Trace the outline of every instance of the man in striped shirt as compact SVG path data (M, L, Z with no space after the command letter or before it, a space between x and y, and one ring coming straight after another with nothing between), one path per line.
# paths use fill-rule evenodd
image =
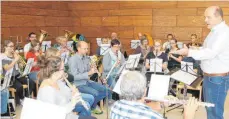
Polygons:
M111 111L110 113L111 119L163 119L162 115L152 109L148 106L144 104L144 98L146 94L146 78L140 72L134 71L128 71L128 72L122 75L121 80L120 87L121 95L122 100L116 101L112 107L111 106ZM195 112L198 106L197 104L197 100L193 98L187 102L189 103L183 107L185 107L184 115L184 119L193 119L194 117Z

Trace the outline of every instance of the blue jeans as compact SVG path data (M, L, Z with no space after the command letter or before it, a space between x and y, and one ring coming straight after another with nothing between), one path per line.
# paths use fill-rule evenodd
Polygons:
M92 105L92 109L95 109L97 105L97 103L101 100L106 97L106 92L107 90L109 95L110 93L109 89L108 91L106 87L96 82L87 82L86 85L81 85L77 87L81 93L85 93L93 95L95 99L93 104Z
M38 72L30 72L28 76L30 80L33 80L35 82L37 80L37 76Z
M1 114L3 114L7 112L7 106L9 97L9 93L7 89L3 90L1 92Z
M212 77L204 76L203 86L204 98L205 102L207 102L215 104L215 107L212 107L206 108L207 112L207 118L210 119L225 119L223 118L224 108L225 101L227 94L227 92L229 88L229 75L227 76L218 76Z
M93 95L84 93L81 93L82 98L87 104L88 102L88 107L91 107L94 102L95 99L94 99Z
M88 108L89 106L89 110L86 109L82 104L83 103L77 103L73 111L76 112L78 112L79 116L90 116L91 115L90 108L94 102L94 97L93 96L89 94L81 93L82 98L85 102L87 106Z

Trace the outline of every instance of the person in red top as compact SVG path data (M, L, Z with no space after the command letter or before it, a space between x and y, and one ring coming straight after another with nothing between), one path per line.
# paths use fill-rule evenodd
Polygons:
M38 57L42 54L40 48L40 44L38 40L35 40L31 42L31 48L27 54L26 56L26 60L30 59L28 58L33 58L34 60L33 66L31 70L31 73L29 75L29 79L31 79L35 81L37 80L37 74L40 69L38 65L37 66Z

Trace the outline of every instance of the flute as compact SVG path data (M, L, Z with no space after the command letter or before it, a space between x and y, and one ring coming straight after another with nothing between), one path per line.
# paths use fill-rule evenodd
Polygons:
M79 94L79 100L75 102L81 102L85 109L90 110L86 103L85 102ZM64 79L68 86L73 90L74 88L72 84L68 81L66 77Z

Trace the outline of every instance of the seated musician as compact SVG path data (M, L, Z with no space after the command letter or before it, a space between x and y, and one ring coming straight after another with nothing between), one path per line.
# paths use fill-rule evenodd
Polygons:
M181 64L180 66L183 57L181 55L175 54L170 53L173 52L174 52L180 49L178 48L177 44L177 40L176 39L172 39L171 41L170 39L170 44L171 48L166 50L165 53L169 54L168 55L168 60L169 58L168 63L168 69L171 70L175 69L176 68L180 68Z
M111 108L110 115L111 119L122 119L126 118L131 119L163 119L162 115L156 111L152 108L146 105L145 102L144 98L146 95L146 90L147 90L146 86L147 84L146 79L140 72L134 71L129 71L124 74L123 74L121 82L120 89L121 94L119 95L124 99L115 102L113 106ZM191 98L188 102L188 107L186 104L184 107L184 119L194 119L195 112L198 107L197 100L193 98Z
M168 59L167 54L162 51L161 41L159 40L155 40L154 50L148 53L148 55L146 57L146 61L145 65L146 69L150 69L150 59L154 59L157 55L157 59L158 58L163 60L162 68L164 72L167 70L168 70L167 67L168 63Z
M22 104L24 98L23 91L23 85L27 85L28 83L26 78L25 77L21 77L19 68L20 68L19 62L22 60L20 55L15 52L14 49L14 43L10 40L5 40L4 44L4 48L5 52L1 55L4 56L0 59L2 59L3 73L4 76L7 70L8 71L12 69L13 67L13 71L11 79L12 83L13 83L12 87L16 89L16 104ZM33 80L29 80L29 94L30 94L35 91L36 87L35 82ZM25 95L28 96L28 92L26 89Z
M145 35L144 35L140 37L141 39L140 38L141 42L141 45L136 48L135 53L136 54L137 54L141 53L141 57L144 59L145 59L147 55L151 50L152 52L152 48L148 45L148 41Z
M40 69L38 65L37 64L38 57L42 55L42 51L40 49L40 44L38 40L35 40L31 41L31 48L29 52L27 52L26 59L27 61L29 58L33 58L34 60L33 66L29 75L29 79L31 79L35 81L37 80L37 74Z
M98 114L102 114L102 111L97 110L99 109L98 107L96 110L97 104L100 100L101 100L106 97L106 91L107 91L106 87L96 82L90 80L90 76L97 72L97 68L93 66L91 68L90 63L90 58L86 55L88 52L88 44L84 41L79 41L77 44L77 48L78 52L70 58L68 63L69 67L69 73L73 75L74 77L74 83L77 87L81 93L85 93L90 94L94 96L95 100L92 106L92 112ZM110 91L108 91L108 94L110 94Z
M121 52L120 50L121 44L119 40L115 39L114 38L111 42L111 47L108 52L104 55L102 65L103 63L103 78L106 78L113 65L115 65L115 67L112 71L110 75L107 80L107 83L110 88L113 89L116 83L115 78L118 71L123 64L124 64L125 60L124 56ZM113 95L110 95L109 99L113 98L111 96Z
M170 44L170 40L175 38L174 37L172 34L169 34L168 33L167 37L166 41L167 40L163 45L162 47L164 51L165 51L171 47Z
M111 40L115 39L119 39L118 36L118 34L114 32L112 32L111 35Z
M196 34L191 34L191 42L187 44L187 47L190 48L200 47L201 45L202 44L198 43L198 38Z
M68 48L67 43L68 39L64 36L60 36L56 38L56 40L58 44L57 43L54 47L58 49L60 51L61 57L64 62L64 63L66 67L69 58L72 52L73 54L74 52L74 51Z
M64 82L64 78L66 78L66 74L64 71L64 64L60 57L53 56L46 58L43 55L39 63L40 67L39 78L41 80L43 80L41 85L39 89L37 99L46 102L54 104L65 107L67 111L67 114L66 119L77 119L79 115L80 116L90 116L91 114L89 104L85 102L84 106L81 102L77 102L77 98L76 96L79 92L77 88L73 87L73 89L71 89L67 86L65 80ZM72 112L77 112L78 114L77 115Z
M60 57L60 51L53 47L51 47L47 49L45 53L45 58L47 58L55 56ZM84 93L81 93L82 99L89 103L90 107L91 107L94 102L94 98L93 95ZM70 81L68 82L70 82L74 81L74 77L69 73L65 71L68 75L67 79Z
M27 51L28 53L31 48L31 43L32 41L37 39L36 36L37 35L33 32L32 32L30 33L29 33L28 37L29 43L27 43L24 47L24 57L26 57L27 53Z

